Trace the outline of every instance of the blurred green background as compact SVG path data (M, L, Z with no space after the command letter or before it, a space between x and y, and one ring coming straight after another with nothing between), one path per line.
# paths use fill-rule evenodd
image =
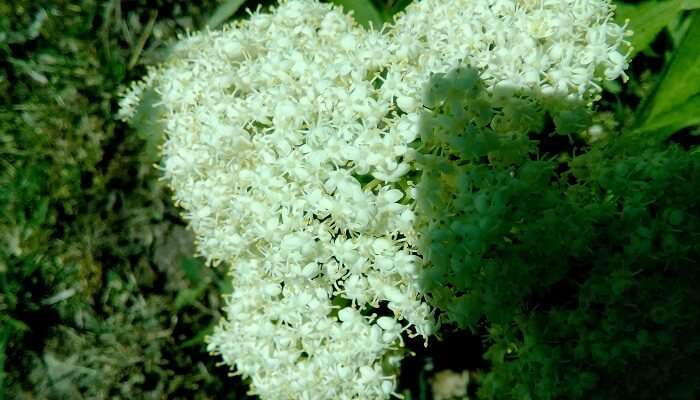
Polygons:
M194 255L193 238L172 203L170 194L153 165L158 162L158 136L148 134L147 118L131 127L115 119L120 91L166 57L168 47L178 33L221 25L224 21L245 16L244 7L269 6L273 1L208 0L54 1L18 0L0 3L0 399L101 399L105 398L160 399L245 398L246 384L205 351L204 337L220 318L221 294L230 291L224 268L208 268ZM611 129L671 134L700 124L700 73L697 59L700 34L691 11L700 6L700 0L620 3L619 20L630 19L635 57L629 70L630 82L608 82L598 107L601 122ZM359 23L377 26L411 2L346 0L337 2L353 9ZM418 363L441 362L437 353L431 355L429 350L407 364L401 381L411 388L406 397L427 398L426 373Z

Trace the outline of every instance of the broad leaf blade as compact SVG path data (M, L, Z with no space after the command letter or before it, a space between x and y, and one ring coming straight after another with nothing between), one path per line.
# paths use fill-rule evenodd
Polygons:
M377 30L381 28L385 21L384 17L374 6L370 0L332 0L333 3L342 7L347 12L352 11L354 19L361 25L366 28L372 27Z
M631 57L648 47L662 29L672 21L683 8L685 2L678 0L670 0L668 1L653 1L637 4L631 4L619 2L616 3L616 14L615 18L618 24L623 24L629 18L629 24L628 28L634 32L630 40L633 47Z
M662 137L665 137L689 126L700 125L700 92L682 104L664 113L662 117L651 120L638 130L642 133L653 133Z
M659 83L649 99L639 114L639 128L646 131L654 127L660 127L668 125L692 125L700 113L698 96L700 92L700 39L700 13L696 12L691 17L691 23L684 37L660 79ZM682 121L687 118L687 122Z

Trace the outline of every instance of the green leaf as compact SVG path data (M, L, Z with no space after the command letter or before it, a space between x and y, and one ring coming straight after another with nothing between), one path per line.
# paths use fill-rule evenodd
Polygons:
M628 28L634 32L630 40L633 49L631 55L632 57L649 46L661 30L671 22L683 9L685 4L680 0L672 0L668 1L653 1L636 4L632 4L616 2L616 20L618 24L623 24L629 18L629 24Z
M361 25L366 28L372 27L377 30L384 24L385 20L384 16L375 8L371 1L367 0L332 0L331 2L342 7L347 12L352 12L355 20Z
M211 29L216 28L222 24L228 19L234 15L237 11L243 4L246 0L227 0L222 3L215 11L205 24L205 26Z
M5 335L9 338L13 331L16 332L26 332L30 331L30 327L24 322L10 317L0 319L3 325L3 333L0 337L5 337ZM4 344L3 340L0 340L0 344ZM2 349L2 346L0 346L0 349Z
M412 0L398 0L393 3L389 8L385 10L385 14L392 17L396 14L402 11L409 5L412 3Z
M138 135L145 141L146 149L144 153L148 159L154 161L159 158L159 153L158 146L163 137L164 127L160 120L160 115L162 108L156 105L161 99L154 89L150 88L144 91L141 101L136 109L136 112L130 123L135 129Z
M175 310L179 311L183 308L193 304L199 299L206 289L206 286L201 286L196 288L186 288L179 291L174 301Z
M179 345L179 349L183 349L203 345L205 342L206 337L212 334L217 324L215 323L210 323L207 327L200 331L194 336Z
M692 10L700 8L700 0L684 0L682 6L684 10Z
M201 271L204 266L202 259L191 257L183 257L181 260L180 265L185 274L191 283L195 284L200 282Z
M667 111L661 116L650 121L638 130L641 132L649 132L653 131L657 134L663 136L672 134L684 128L695 125L700 125L700 92L689 99L684 103Z
M690 25L683 39L673 55L653 92L638 112L638 130L645 131L667 127L678 129L696 124L700 118L700 62L700 42L696 39L700 37L700 15L697 11L693 13Z
M36 205L34 210L31 216L31 222L35 227L39 227L45 223L47 218L49 206L49 199L45 197L45 198L40 199Z

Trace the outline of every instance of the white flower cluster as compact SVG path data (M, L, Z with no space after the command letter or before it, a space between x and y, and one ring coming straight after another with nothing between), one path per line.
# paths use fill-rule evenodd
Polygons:
M403 353L402 332L408 330L427 338L434 328L431 309L423 300L416 280L422 263L413 246L415 242L413 203L402 177L412 168L413 154L409 144L417 138L422 86L432 72L444 72L463 61L479 67L490 87L499 83L560 92L583 98L597 91L597 78L613 79L622 73L626 58L618 52L624 30L610 22L611 7L608 1L574 0L432 0L413 3L391 26L378 31L363 30L337 8L311 0L284 0L272 13L257 13L220 31L196 33L180 40L168 63L151 71L143 82L135 84L122 102L121 118L130 119L147 87L156 91L167 138L163 148L165 176L197 237L199 251L212 263L225 262L230 265L234 289L227 302L226 317L210 339L210 348L252 381L252 391L265 399L377 399L389 397L395 389L398 364ZM377 316L383 304L394 316Z
M480 77L490 86L503 86L535 90L547 95L556 95L573 99L588 99L602 88L595 82L602 78L612 80L624 75L630 43L625 40L625 28L614 24L612 14L614 9L609 0L463 0L441 1L415 1L408 10L396 20L392 29L391 52L396 55L397 76L401 70L402 91L405 95L421 90L414 83L424 81L430 72L448 72L460 59L483 72ZM621 53L624 47L628 53Z

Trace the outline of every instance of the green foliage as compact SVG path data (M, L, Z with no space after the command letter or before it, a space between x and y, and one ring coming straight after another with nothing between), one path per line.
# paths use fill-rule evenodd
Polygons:
M366 28L372 26L375 30L379 30L385 22L389 21L397 14L407 7L413 0L330 0L330 2L343 7L343 9L349 12L352 11L354 19L362 26Z
M628 28L633 31L633 35L630 40L632 48L632 56L648 47L660 32L675 19L679 17L680 12L684 9L684 1L680 0L672 0L668 1L650 1L637 4L631 4L620 1L616 2L616 12L615 19L618 24L623 25L629 20Z
M663 131L671 133L688 126L700 124L700 64L698 60L700 56L700 43L698 39L700 35L700 12L695 11L689 21L689 25L683 37L662 74L660 76L654 90L640 109L637 116L638 121L637 128L642 131Z
M384 17L376 8L370 0L332 0L331 2L337 5L342 6L345 11L353 13L353 16L358 23L366 28L371 26L375 29L379 30L385 21Z
M225 21L231 17L238 11L245 1L246 0L225 0L220 4L212 15L208 20L206 24L210 29L214 29L221 25Z
M697 398L700 394L695 360L700 354L700 294L695 290L700 280L698 257L700 253L700 151L684 149L678 145L638 135L611 136L589 147L556 139L563 136L544 134L553 125L560 133L576 132L557 120L583 122L585 114L573 104L567 106L536 93L520 93L505 97L486 92L473 69L459 68L449 74L433 76L426 95L418 162L422 168L417 197L418 227L422 235L421 250L429 264L422 277L423 285L446 321L487 335L489 347L484 357L492 364L482 377L479 397L493 399L612 399Z

